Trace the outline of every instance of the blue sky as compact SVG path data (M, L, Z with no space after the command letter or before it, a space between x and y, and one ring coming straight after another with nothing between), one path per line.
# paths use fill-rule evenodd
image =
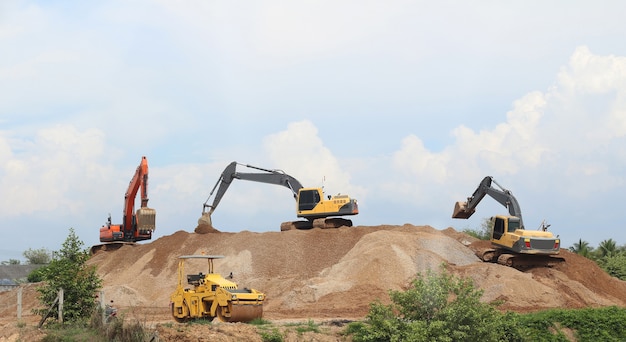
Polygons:
M457 1L211 1L137 1L82 2L0 1L0 232L0 260L19 258L27 248L58 249L72 227L87 246L98 243L98 230L110 213L115 224L121 222L124 192L142 156L147 156L150 165L149 206L157 210L156 238L182 230L193 231L206 198L223 169L232 161L285 171L309 187L323 186L328 194L347 193L359 200L360 214L352 218L355 225L410 224L456 229L479 228L482 219L507 210L487 197L470 220L451 219L454 203L470 195L484 176L491 175L517 197L528 229L536 229L545 219L567 247L582 238L595 246L608 237L626 245L626 232L621 214L626 181L626 26L622 17L626 4L619 1L479 1L470 3ZM220 231L277 231L281 222L296 219L293 200L287 188L242 181L231 186L212 218Z

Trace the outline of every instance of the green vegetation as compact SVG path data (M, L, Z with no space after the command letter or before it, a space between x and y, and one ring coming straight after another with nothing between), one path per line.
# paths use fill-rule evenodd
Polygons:
M127 322L122 318L116 319L108 323L103 322L101 313L96 310L88 323L84 321L66 324L53 323L48 325L46 331L46 336L41 340L47 342L83 341L87 342L142 342L150 340L150 332L138 321Z
M579 239L580 240L568 249L572 252L581 255L594 261L604 270L610 275L622 280L626 280L626 246L618 246L616 242L612 239L602 240L597 248L594 248L586 241Z
M264 342L283 342L284 338L279 329L274 327L275 328L267 329L263 329L259 331L259 334Z
M33 310L38 314L43 316L48 314L55 319L58 315L58 306L53 306L59 290L62 288L64 292L63 315L64 322L71 323L86 321L96 309L97 305L94 297L101 286L102 280L98 277L95 267L86 265L89 255L87 251L82 249L83 242L79 240L72 228L70 228L69 234L59 251L53 253L53 258L49 264L40 268L40 275L44 283L36 289L41 294L39 298L43 308Z
M83 324L67 324L63 325L57 324L52 324L47 327L46 336L40 341L45 342L64 342L68 341L101 342L105 342L109 340L98 332L98 331Z
M309 319L306 324L300 323L292 323L286 324L286 326L291 327L295 327L297 333L300 335L306 332L311 332L320 333L320 331L319 324L316 324L313 320Z
M497 311L494 305L480 302L483 291L475 288L471 280L458 278L448 273L442 265L439 274L429 270L425 275L419 274L407 291L390 291L391 304L385 305L379 302L372 303L368 314L364 322L351 323L348 328L348 332L354 335L354 341L522 341L513 314L503 314Z
M26 258L27 264L37 265L41 265L50 263L51 259L52 259L51 254L46 248L33 249L29 249L23 252L23 256Z
M390 291L391 304L387 305L376 302L370 304L370 310L365 321L349 323L346 333L353 336L354 341L596 341L626 341L626 308L609 307L605 308L567 309L558 309L526 314L519 314L511 312L502 313L496 310L495 305L479 302L482 291L475 288L470 280L450 276L443 267L438 274L430 271L423 275L419 273L409 289L403 292L397 291Z
M568 310L558 309L544 311L530 314L518 315L519 324L525 341L566 341L575 339L577 341L626 341L626 327L623 322L626 322L626 309L614 307L601 308L569 309Z
M461 231L464 233L480 240L489 240L491 236L491 223L490 218L483 218L482 222L481 223L481 227L478 229L473 229L467 228Z
M20 265L21 263L22 262L18 259L10 259L7 261L2 261L0 264L3 265Z

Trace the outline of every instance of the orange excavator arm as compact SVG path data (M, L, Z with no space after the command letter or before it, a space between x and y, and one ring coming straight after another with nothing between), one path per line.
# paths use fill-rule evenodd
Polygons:
M141 188L141 208L147 208L148 200L148 163L147 158L143 156L139 166L138 166L134 175L130 182L127 190L125 194L124 207L124 226L127 227L126 230L133 226L134 207L135 199L140 188Z

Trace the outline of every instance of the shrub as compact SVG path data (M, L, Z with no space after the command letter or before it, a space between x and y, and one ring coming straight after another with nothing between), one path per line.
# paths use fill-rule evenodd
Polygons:
M365 321L361 323L351 323L348 329L354 336L354 341L522 341L514 315L508 316L497 311L493 305L480 302L482 291L476 288L471 280L458 278L450 275L443 266L438 274L429 270L425 275L419 274L407 291L390 291L391 304L385 305L379 302L372 303Z
M94 297L97 291L101 286L102 281L97 274L95 267L86 265L89 255L87 251L82 249L83 242L75 235L74 231L71 227L69 235L58 252L54 252L52 261L47 265L41 268L41 277L44 283L36 289L40 294L39 299L44 308L34 310L36 314L44 315L48 314L48 310L53 304L61 287L64 291L63 317L65 322L86 321L90 317L97 305ZM52 317L57 317L58 308L54 306L51 312Z

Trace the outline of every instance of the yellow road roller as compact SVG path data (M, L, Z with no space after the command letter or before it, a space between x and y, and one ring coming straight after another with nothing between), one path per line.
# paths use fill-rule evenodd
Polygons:
M175 291L171 296L171 310L174 320L181 323L194 319L205 319L211 321L215 319L222 322L248 322L258 318L262 318L265 294L254 289L245 288L240 289L236 283L223 277L219 274L214 272L214 260L225 257L220 255L185 255L179 257L178 270L178 283ZM208 265L207 273L185 274L185 262L191 259L205 259Z

